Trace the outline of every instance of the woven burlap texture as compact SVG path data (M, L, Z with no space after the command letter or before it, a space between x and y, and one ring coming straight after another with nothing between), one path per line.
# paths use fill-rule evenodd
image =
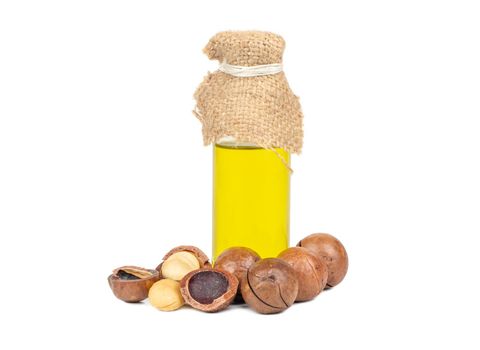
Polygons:
M269 150L279 146L292 153L300 153L303 141L303 117L298 97L293 94L283 72L271 75L252 77L236 77L220 71L216 71L207 75L194 94L197 103L194 113L201 122L204 144L207 145L218 142L223 136L233 136L239 142L252 143ZM233 65L248 66L281 63L285 44L283 38L273 33L253 31L229 31L219 33L212 37L204 50L209 58Z

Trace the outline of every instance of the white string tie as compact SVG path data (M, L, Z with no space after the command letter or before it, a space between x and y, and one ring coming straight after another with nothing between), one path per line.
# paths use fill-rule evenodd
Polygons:
M227 74L238 77L255 77L260 76L271 75L276 74L282 72L283 68L282 63L267 64L263 65L249 66L244 66L230 65L224 61L219 65L219 70Z

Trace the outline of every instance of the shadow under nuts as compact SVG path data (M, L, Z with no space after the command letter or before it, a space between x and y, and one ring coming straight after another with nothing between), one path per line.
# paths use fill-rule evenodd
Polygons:
M213 268L203 268L191 272L184 277L180 283L180 289L185 302L196 309L207 312L216 312L226 308L231 304L237 292L238 284L238 280L234 275L222 270L218 270Z
M246 275L247 271L257 260L258 262L261 258L256 252L249 248L243 247L232 247L227 249L220 254L215 261L214 267L217 269L223 270L233 274L238 280L240 284L242 280ZM235 298L235 302L239 303L243 302L240 289L239 289Z
M326 287L329 288L333 287L341 282L344 278L348 269L348 255L342 243L332 235L324 233L315 233L306 237L299 242L296 246L304 247L323 259L326 262L328 270L328 278Z
M108 278L108 281L113 293L117 298L126 302L139 302L147 298L149 289L154 283L160 279L158 271L134 266L124 266L114 270Z
M290 264L290 266L294 269L299 285L296 301L307 301L316 297L325 287L328 276L328 271L326 265L321 258L304 248L300 247L291 247L280 253L278 257Z
M288 263L280 259L274 258L266 258L255 263L251 266L241 284L241 293L246 303L257 312L267 314L278 313L286 309L292 305L297 297L298 289L298 282L293 269Z
M162 278L167 278L179 281L187 274L192 271L205 266L210 266L209 260L205 253L198 248L193 246L179 246L169 251L164 257L163 262L156 268L160 273Z

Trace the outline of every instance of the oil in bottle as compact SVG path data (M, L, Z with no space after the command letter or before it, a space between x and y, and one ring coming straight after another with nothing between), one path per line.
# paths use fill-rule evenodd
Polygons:
M290 154L281 148L276 148L278 155L271 150L249 145L224 144L214 144L213 153L213 260L224 250L233 246L244 246L253 249L263 258L276 256L289 245L289 207L290 185L290 171L280 159L279 154L289 164Z

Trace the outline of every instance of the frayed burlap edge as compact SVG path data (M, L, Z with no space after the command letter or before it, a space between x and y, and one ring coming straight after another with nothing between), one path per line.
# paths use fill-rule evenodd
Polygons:
M303 143L303 116L298 98L291 90L283 72L271 75L245 78L232 76L222 72L216 71L207 75L194 94L197 104L193 112L202 124L203 141L205 145L216 143L224 136L231 136L241 142L253 143L263 148L274 151L286 166L291 170L287 162L274 148L282 148L291 153L300 154ZM247 66L274 63L281 63L285 43L281 37L275 34L266 32L221 32L211 39L204 50L210 59L214 59L231 64Z

